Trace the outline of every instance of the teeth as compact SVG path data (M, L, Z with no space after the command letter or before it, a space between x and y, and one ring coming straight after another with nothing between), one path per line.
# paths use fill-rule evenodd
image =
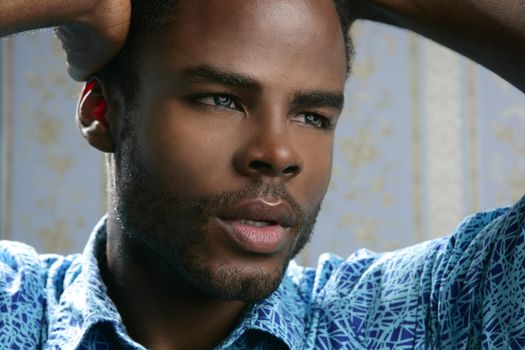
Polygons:
M243 224L251 225L254 226L259 227L263 227L268 226L272 224L271 222L263 221L255 221L243 219L242 219L239 221Z

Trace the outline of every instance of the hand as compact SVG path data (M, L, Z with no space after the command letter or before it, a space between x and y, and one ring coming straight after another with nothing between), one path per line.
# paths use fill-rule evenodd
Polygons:
M131 7L130 0L91 0L87 11L69 23L58 26L56 30L58 36L61 41L66 54L69 74L72 78L78 81L88 80L92 75L104 67L122 48L126 40L129 28L131 13Z

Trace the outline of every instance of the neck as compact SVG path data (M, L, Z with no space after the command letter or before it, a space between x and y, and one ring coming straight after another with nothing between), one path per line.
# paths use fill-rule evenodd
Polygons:
M211 349L218 345L233 329L246 305L245 302L220 300L196 290L183 277L143 243L134 241L124 234L111 216L108 219L107 232L108 236L106 249L107 257L107 265L103 274L110 296L117 307L130 336L136 341L149 348L162 349Z

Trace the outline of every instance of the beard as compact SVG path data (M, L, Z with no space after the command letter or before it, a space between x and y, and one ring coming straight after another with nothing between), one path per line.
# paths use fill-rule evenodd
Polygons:
M310 239L320 207L320 202L315 204L312 210L303 210L287 191L282 182L267 183L262 180L254 180L243 188L239 190L200 196L189 196L184 189L174 189L164 186L158 175L148 169L131 146L117 157L117 169L113 197L115 205L114 212L122 234L121 239L129 240L147 248L148 254L160 259L167 266L170 275L164 278L178 282L181 288L214 298L252 302L266 298L277 289L282 280L289 262L303 249ZM259 267L250 269L241 263L233 264L229 261L223 264L210 263L202 253L202 247L213 238L214 230L210 229L212 222L221 208L230 207L244 200L257 197L262 198L276 198L288 203L297 218L296 225L290 228L294 241L287 247L282 259L273 269Z

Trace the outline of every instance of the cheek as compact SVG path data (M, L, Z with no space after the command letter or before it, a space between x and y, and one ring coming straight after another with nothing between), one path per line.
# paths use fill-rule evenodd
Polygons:
M162 103L156 102L152 113L141 122L138 141L144 162L157 184L163 188L192 196L215 194L226 191L237 190L247 184L246 179L235 171L233 164L233 158L241 145L248 143L239 136L247 134L241 124L243 119L209 117L201 113L196 112L177 103L168 103L161 107ZM285 184L290 193L303 208L310 209L320 203L326 193L331 173L333 134L305 132L302 128L293 128L294 141L292 146L303 161L303 167L300 173Z
M303 160L303 168L300 175L293 179L290 183L289 188L292 194L302 206L304 208L312 209L320 203L326 193L331 177L333 146L333 135L324 135L323 137L309 138L299 144L303 146L301 155Z
M151 117L151 123L145 123L141 142L144 146L143 155L148 165L162 185L180 192L190 192L197 195L215 193L233 187L227 182L231 176L231 161L229 155L233 153L233 136L222 126L212 120L207 120L198 115L193 115L191 111L183 110L177 110L167 107L164 111L160 110Z

